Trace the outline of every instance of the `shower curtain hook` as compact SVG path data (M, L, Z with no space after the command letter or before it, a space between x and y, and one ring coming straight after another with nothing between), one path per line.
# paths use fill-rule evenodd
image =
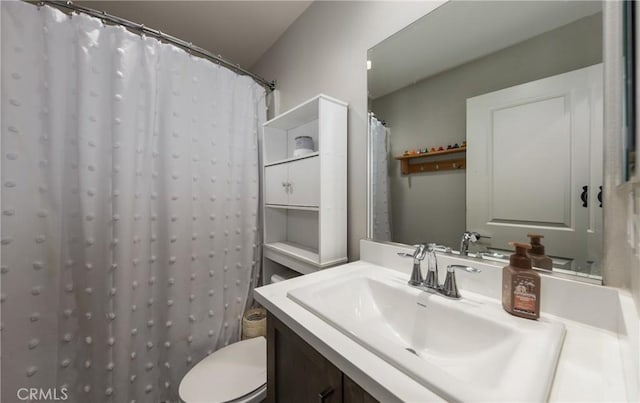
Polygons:
M192 52L192 48L193 46L192 42L189 42L188 45L187 51L189 55L193 56Z

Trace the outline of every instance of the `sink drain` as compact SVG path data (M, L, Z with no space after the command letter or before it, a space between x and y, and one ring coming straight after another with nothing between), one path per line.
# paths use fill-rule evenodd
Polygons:
M405 350L417 356L418 356L417 352L413 349L409 347L405 348Z

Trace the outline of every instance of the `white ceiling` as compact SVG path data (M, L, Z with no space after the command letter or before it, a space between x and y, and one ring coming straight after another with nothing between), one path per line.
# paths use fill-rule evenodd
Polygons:
M251 68L255 63L306 9L313 1L92 1L77 1L76 4L95 9L156 29L201 47L247 69Z
M369 58L373 63L368 75L370 98L375 99L423 79L476 59L598 12L602 10L601 1L450 1L399 32L369 50Z

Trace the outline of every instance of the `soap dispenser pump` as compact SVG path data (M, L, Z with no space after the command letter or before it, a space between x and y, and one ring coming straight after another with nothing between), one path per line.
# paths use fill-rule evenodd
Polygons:
M531 233L527 234L531 241L531 250L529 251L529 255L531 259L532 266L542 269L548 270L552 270L553 264L552 259L545 254L545 247L541 244L541 240L545 236L538 234Z
M503 281L502 300L503 308L509 313L513 315L534 320L539 318L540 314L540 275L532 269L531 260L527 252L531 248L531 244L512 242L509 244L515 247L515 253L510 256L510 265L503 267Z

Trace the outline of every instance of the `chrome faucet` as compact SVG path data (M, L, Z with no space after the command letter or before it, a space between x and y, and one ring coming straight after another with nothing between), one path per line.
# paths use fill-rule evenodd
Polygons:
M461 239L459 253L460 251L460 256L467 256L468 254L469 242L473 242L473 243L477 242L481 238L490 238L489 236L485 236L481 235L477 232L464 231Z
M428 253L428 270L426 278L422 285L428 288L433 289L439 289L439 280L437 260L436 251L436 244L429 242L427 251Z
M430 292L434 292L453 299L459 299L460 295L458 289L455 274L456 269L464 270L471 273L479 273L481 270L467 266L454 264L447 266L447 272L444 284L439 284L437 257L435 248L435 244L430 243L427 248L424 244L416 245L416 249L413 254L405 253L398 253L399 256L406 257L412 257L414 260L412 273L408 284L417 288ZM428 270L426 279L422 279L420 263L428 254Z
M458 269L466 271L470 273L478 273L482 271L479 269L467 266L454 264L455 265L447 265L447 272L445 281L441 288L440 293L450 298L459 299L460 297L456 281L455 270Z
M421 262L425 257L427 252L425 244L417 244L419 245L414 245L416 249L413 254L403 253L398 253L399 256L404 257L409 257L413 258L413 266L411 276L407 284L414 286L420 286L424 281L422 277L421 266Z

